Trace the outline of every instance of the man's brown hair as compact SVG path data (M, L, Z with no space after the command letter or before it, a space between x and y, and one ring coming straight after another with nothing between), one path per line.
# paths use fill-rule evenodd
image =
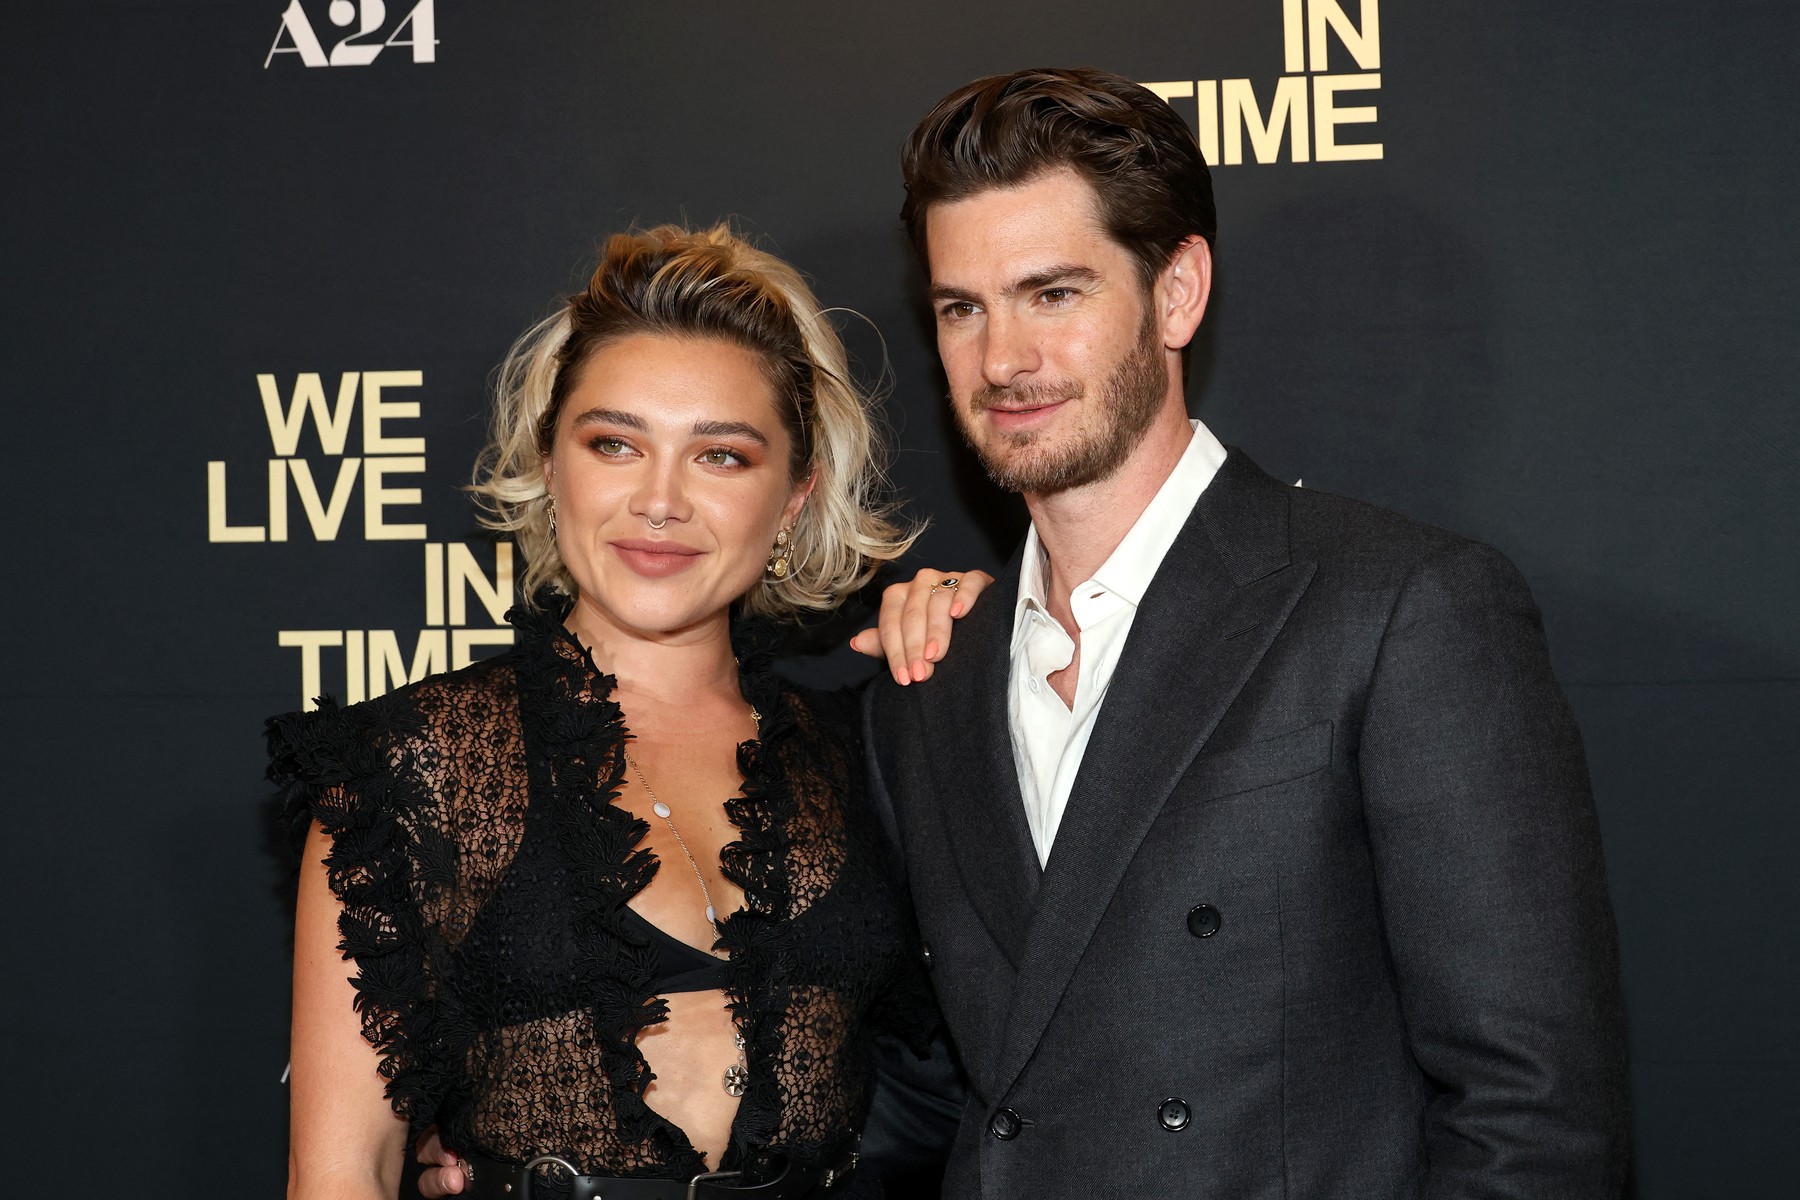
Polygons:
M1196 234L1213 243L1216 219L1209 172L1192 133L1168 104L1134 81L1092 68L1036 68L976 80L947 96L916 126L901 154L906 197L900 214L916 252L928 264L925 219L931 205L964 199L990 189L1019 186L1052 169L1072 168L1094 187L1106 232L1133 256L1146 289L1153 283L1184 240Z

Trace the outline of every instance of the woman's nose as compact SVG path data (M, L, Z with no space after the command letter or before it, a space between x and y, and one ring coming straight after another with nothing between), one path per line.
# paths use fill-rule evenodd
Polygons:
M665 460L649 465L632 500L631 509L634 515L641 517L653 528L662 528L669 520L686 521L691 514L691 506L687 500L680 464Z

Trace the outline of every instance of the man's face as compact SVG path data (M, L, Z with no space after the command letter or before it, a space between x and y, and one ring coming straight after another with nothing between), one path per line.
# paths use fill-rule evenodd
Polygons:
M1132 258L1101 226L1094 188L1071 170L1049 172L1019 187L989 190L963 200L932 206L925 219L937 340L958 424L997 484L1010 490L1044 495L1104 479L1118 469L1140 440L1167 397L1169 378L1164 345Z

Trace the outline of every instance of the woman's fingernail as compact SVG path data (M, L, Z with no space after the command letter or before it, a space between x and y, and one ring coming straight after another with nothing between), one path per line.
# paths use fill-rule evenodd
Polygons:
M939 655L938 642L932 641L927 643L925 653L927 660L935 661Z
M958 601L953 603L950 609L950 614L952 618L960 617L964 611L962 603Z

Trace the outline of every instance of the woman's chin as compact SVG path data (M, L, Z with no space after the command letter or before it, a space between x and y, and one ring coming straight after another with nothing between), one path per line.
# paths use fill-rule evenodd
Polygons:
M728 625L732 598L718 594L696 595L689 589L666 587L647 588L641 586L607 587L583 593L583 608L589 609L593 617L622 632L637 636L661 638Z

